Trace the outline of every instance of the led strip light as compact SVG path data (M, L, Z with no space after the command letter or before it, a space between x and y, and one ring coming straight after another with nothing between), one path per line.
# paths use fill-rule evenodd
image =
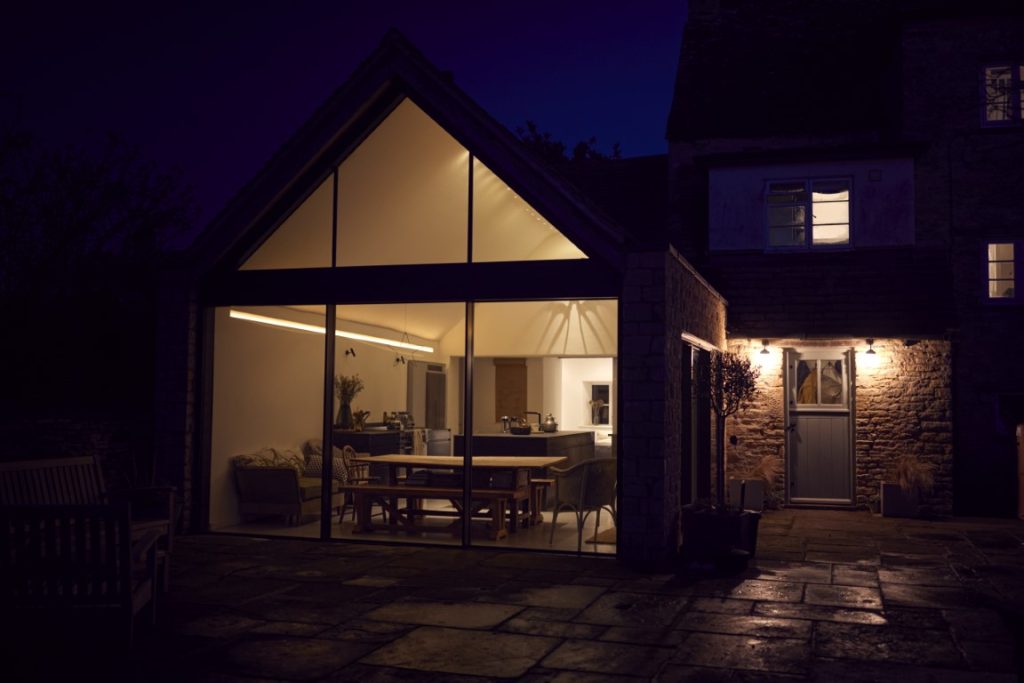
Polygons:
M229 316L236 319L265 324L278 327L322 334L326 333L325 327L266 316L230 309ZM427 353L433 353L434 349L428 346L420 345L342 330L335 330L335 336L353 340L379 344L394 348Z

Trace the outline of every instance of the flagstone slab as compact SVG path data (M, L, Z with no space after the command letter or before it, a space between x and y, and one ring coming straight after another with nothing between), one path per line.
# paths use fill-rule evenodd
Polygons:
M753 579L755 580L745 580L725 592L728 597L762 601L787 602L800 602L803 595L804 584L781 581L765 581Z
M197 636L209 638L230 638L264 625L266 622L235 614L227 614L222 613L206 615L188 622L178 629L179 633L186 636Z
M685 631L673 630L661 628L629 627L609 627L600 638L602 640L646 645L675 646L681 643L688 635Z
M584 623L602 624L613 626L668 626L674 621L677 615L687 607L689 601L686 597L670 596L662 596L655 594L615 592L606 594L600 597L577 617L577 621Z
M801 639L810 639L813 622L809 620L745 615L741 616L692 612L687 612L676 624L676 628L701 632Z
M218 657L215 665L217 669L231 673L275 679L305 680L323 677L354 661L368 652L374 646L365 644L330 640L280 637L272 636L252 636L230 647Z
M478 629L492 628L523 610L521 606L490 603L468 602L447 602L401 601L379 607L365 614L366 619L422 625Z
M1013 638L1008 626L1001 616L995 610L980 609L950 609L942 611L942 616L949 624L955 637L960 640L966 640L996 642L1010 642Z
M1013 672L1017 669L1015 659L1017 654L1013 643L1003 642L990 642L974 640L966 640L958 642L971 668L976 670L1000 672Z
M958 649L946 631L860 625L823 622L816 627L814 652L816 656L873 661L893 661L922 666L956 667L965 665Z
M972 672L959 669L924 667L886 663L857 662L854 666L848 660L814 660L812 668L812 680L832 683L877 683L881 681L899 681L899 683L966 683L1012 683L1018 679L1012 674Z
M361 663L426 671L512 678L522 676L561 642L555 638L506 633L495 633L429 626L423 626L363 657Z
M500 627L502 631L562 638L576 638L593 639L599 637L608 627L599 625L575 623L560 621L547 621L514 617L506 622Z
M781 581L816 583L829 583L831 579L830 565L826 564L820 564L785 562L766 560L757 561L757 567L751 571L751 578Z
M754 608L754 601L750 600L741 600L728 598L708 597L694 597L690 604L690 609L703 612L730 614L750 614Z
M805 602L809 604L860 609L881 609L883 604L879 589L866 587L808 584L805 593Z
M969 593L960 588L910 585L904 584L893 584L882 582L880 585L885 604L940 608L971 607L975 606L974 602Z
M695 665L717 667L727 666L731 668L783 673L802 674L807 670L810 648L808 642L804 640L773 638L762 638L746 636L704 633L693 633L678 649L675 661Z
M824 606L804 604L762 602L755 605L754 613L762 616L836 622L875 625L883 625L887 623L887 619L882 613L874 611L837 608Z
M879 579L878 570L861 566L849 566L835 563L832 567L831 584L836 585L859 586L877 588L879 583Z
M918 585L927 586L938 586L961 587L961 582L949 567L884 567L878 570L878 580L885 583Z
M664 662L673 656L674 650L666 648L607 642L600 642L581 640L570 640L562 644L541 662L542 667L557 669L565 669L606 674L619 674L637 676L653 676Z
M597 597L606 592L607 588L581 585L564 585L540 586L517 583L510 583L502 586L500 590L485 593L476 599L480 601L496 602L541 607L556 608L583 609L593 602Z

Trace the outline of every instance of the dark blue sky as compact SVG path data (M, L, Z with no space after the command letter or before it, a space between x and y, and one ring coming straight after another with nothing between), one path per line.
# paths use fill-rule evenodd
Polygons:
M602 150L619 141L626 157L665 152L664 132L686 13L686 0L646 0L638 4L607 1L427 2L357 2L243 2L103 4L70 3L7 11L0 33L0 112L0 123L21 125L49 142L93 144L108 130L121 134L160 164L177 167L195 190L204 223L238 190L288 137L376 46L389 27L399 28L436 66L454 72L456 83L510 130L530 119L569 144L595 134Z

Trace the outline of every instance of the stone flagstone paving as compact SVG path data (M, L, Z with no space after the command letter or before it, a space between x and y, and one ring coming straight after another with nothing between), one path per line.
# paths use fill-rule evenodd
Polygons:
M97 650L67 646L74 656L52 656L60 647L40 642L7 652L5 661L19 662L13 680L260 681L466 681L517 680L533 682L608 681L1016 681L1024 671L1024 523L1011 520L892 520L857 512L783 510L765 513L755 565L738 576L722 578L639 573L602 558L419 547L308 542L210 535L182 537L176 545L171 590L161 601L156 627L140 622L133 653L112 657Z

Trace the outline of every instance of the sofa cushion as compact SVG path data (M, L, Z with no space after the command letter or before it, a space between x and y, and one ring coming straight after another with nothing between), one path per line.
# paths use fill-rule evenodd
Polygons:
M308 453L305 457L305 465L303 473L304 477L318 478L322 477L323 469L323 458L321 453L316 452L314 453ZM348 483L348 469L346 461L341 450L335 447L332 468L332 478L344 485Z
M265 448L256 453L235 456L232 461L235 467L248 468L269 468L289 467L295 469L298 476L302 476L304 465L302 456L290 450L281 450L273 448Z

